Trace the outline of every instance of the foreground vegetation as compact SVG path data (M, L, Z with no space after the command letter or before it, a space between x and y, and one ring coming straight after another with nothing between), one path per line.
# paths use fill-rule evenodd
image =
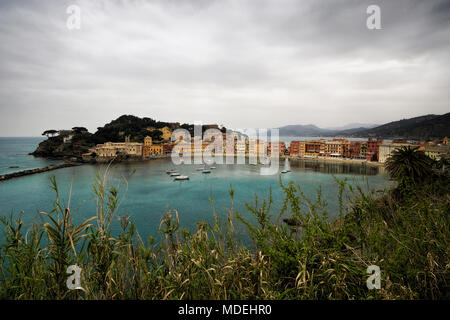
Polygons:
M319 189L315 200L310 200L303 193L301 187L292 183L284 185L280 181L285 197L282 212L271 213L272 198L270 192L266 200L256 199L246 207L256 218L255 224L245 219L233 206L234 191L230 188L231 207L225 221L220 221L213 209L216 224L198 223L198 230L192 233L181 228L177 211L171 210L163 215L159 229L162 236L161 241L143 240L138 236L134 223L127 217L115 216L120 202L118 188L108 186L106 177L97 176L94 188L98 206L95 216L79 225L74 225L70 209L62 204L55 178L52 184L56 194L55 209L48 213L40 213L44 221L24 230L21 218L1 218L4 238L0 253L0 298L5 299L449 299L449 220L450 204L448 174L444 163L435 163L416 150L406 148L394 154L388 163L387 169L397 181L397 187L382 193L365 193L338 180L339 218L331 221L326 210L326 202ZM67 290L67 267L74 264L82 267L81 288L77 290ZM368 265L378 265L381 269L381 290L368 290L366 284ZM237 242L234 232L237 224L243 224L253 242L253 247L246 247ZM119 235L112 235L111 223L118 218L122 229Z

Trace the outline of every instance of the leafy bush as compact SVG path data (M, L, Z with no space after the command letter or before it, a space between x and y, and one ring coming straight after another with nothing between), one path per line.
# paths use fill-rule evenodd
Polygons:
M383 193L364 193L361 188L354 188L337 179L339 207L338 219L330 220L320 188L314 200L308 199L300 187L291 182L286 185L280 184L285 196L282 210L273 215L271 211L272 197L260 201L256 196L253 203L247 205L247 210L255 216L257 222L253 225L234 209L234 189L230 189L231 206L226 221L220 221L214 210L215 224L199 222L197 230L193 233L181 228L177 210L169 210L163 216L159 227L161 241L151 238L145 241L140 237L133 222L127 217L117 217L120 187L108 186L106 174L97 176L94 187L98 207L95 216L78 225L73 224L70 209L60 202L56 180L52 180L56 196L55 209L48 213L41 213L42 222L35 222L29 230L24 230L21 218L1 217L4 240L0 248L0 298L9 299L449 299L449 218L450 206L448 184L442 176L432 184L414 184L414 193L411 184L405 183ZM82 289L69 291L66 286L66 268L74 263L82 268ZM368 290L366 286L366 268L375 263L382 271L382 290ZM244 224L254 244L253 248L242 246L234 234L234 228L237 221ZM122 231L117 235L113 235L110 228L113 219L119 219Z

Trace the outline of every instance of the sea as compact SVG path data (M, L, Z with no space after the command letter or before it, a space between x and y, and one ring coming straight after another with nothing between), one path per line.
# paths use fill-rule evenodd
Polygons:
M104 177L108 186L119 189L120 206L115 214L112 225L112 230L116 235L120 230L119 216L128 216L136 223L138 234L143 240L149 237L160 237L159 227L163 214L169 210L179 213L180 227L193 231L197 228L197 223L204 221L214 224L214 215L224 222L231 209L254 223L254 218L245 205L260 205L272 195L273 202L270 211L274 219L278 218L282 207L284 197L280 183L287 184L291 181L302 189L305 195L312 199L316 197L319 189L327 203L327 211L330 218L336 217L339 211L338 198L338 186L335 179L346 180L353 186L360 186L363 190L377 192L390 187L391 183L383 167L347 163L327 162L320 162L313 160L292 160L288 162L280 161L280 172L287 166L292 172L267 176L260 175L260 165L238 164L233 165L215 164L209 175L198 171L199 165L174 165L170 159L157 159L145 161L112 164L109 168L106 164L86 164L18 178L0 182L0 216L20 216L24 223L23 231L30 228L33 222L41 221L43 212L51 212L55 207L56 192L51 188L50 178L54 176L58 184L60 202L70 207L75 224L96 215L98 203L93 190L96 176ZM22 138L0 137L0 174L47 166L59 162L36 157L29 155L43 139L39 137ZM186 181L176 181L166 173L166 169L174 169L183 175L187 175L191 178ZM244 226L240 225L235 228L238 237L245 234ZM234 190L233 202L230 196L230 189Z

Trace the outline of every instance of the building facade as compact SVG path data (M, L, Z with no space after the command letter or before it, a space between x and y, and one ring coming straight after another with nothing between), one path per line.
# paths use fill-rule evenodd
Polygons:
M142 156L143 144L139 143L126 141L127 142L108 142L96 146L94 152L99 157L107 157L105 158L120 156L120 155L137 156Z
M154 155L159 155L163 154L163 145L159 144L153 144L152 138L148 136L146 138L145 136L142 154L142 157L146 158L151 156Z
M379 149L378 162L383 163L387 162L386 161L391 155L393 151L402 147L403 146L408 146L408 144L402 143L384 143L379 146Z

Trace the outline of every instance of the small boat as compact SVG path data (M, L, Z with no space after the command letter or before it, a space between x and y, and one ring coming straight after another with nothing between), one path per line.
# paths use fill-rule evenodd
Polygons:
M200 171L206 170L203 168L198 168L195 170Z
M180 173L176 172L174 172L169 175L171 176L180 176Z
M180 176L176 176L174 179L174 181L181 180L189 180L189 176L179 175Z
M214 166L210 167L210 169L217 169L215 168L217 167Z
M281 172L283 173L287 173L291 171L290 168L289 161L286 157L285 162L285 167L283 171Z
M169 170L166 170L167 175L168 174L176 172L176 171L172 169L167 169Z
M211 170L205 169L201 171L203 172L201 173L206 173L204 174L208 173L211 173Z

